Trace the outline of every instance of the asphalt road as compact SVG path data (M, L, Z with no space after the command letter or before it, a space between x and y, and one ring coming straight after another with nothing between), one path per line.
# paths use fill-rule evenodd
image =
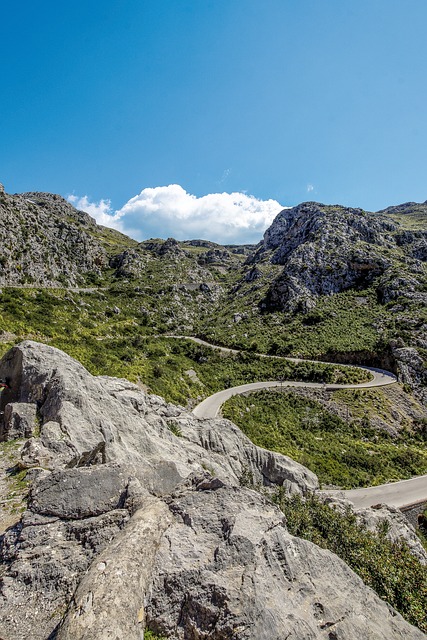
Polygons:
M314 388L328 390L370 388L388 385L397 382L396 376L392 373L382 369L376 368L352 365L339 365L342 366L349 366L362 369L370 373L372 377L369 381L356 384L335 384L315 383L296 381L265 381L250 383L222 390L205 399L193 409L193 413L200 418L215 418L217 415L222 404L232 396L262 389L278 387L297 387ZM181 336L170 336L177 338L187 338L199 344L219 350L226 353L231 353L238 354L238 350L215 346L198 338ZM331 365L336 363L323 363L319 361L307 360L286 357L280 359L296 362L301 362L305 361ZM262 354L256 354L263 357L276 358L281 357Z
M367 382L356 384L333 384L315 383L295 381L265 381L250 383L226 389L210 396L200 403L193 409L193 413L200 418L215 418L224 402L233 396L262 389L281 387L297 387L312 388L328 390L369 388L383 386L395 383L396 381L394 374L382 370L369 368L373 375L373 379Z
M317 388L330 390L347 388L351 389L379 387L395 383L397 379L393 373L380 369L368 367L358 367L371 372L372 377L370 381L358 384L328 384L291 381L263 381L246 384L231 388L225 389L205 399L193 409L193 413L200 418L215 418L224 402L233 396L262 389L278 387L294 387ZM359 508L372 506L380 503L384 503L397 508L421 502L427 499L427 474L406 480L365 488L350 490L329 491L321 492L345 498L351 501ZM178 338L187 338L197 343L229 353L238 353L238 350L216 346L197 338L181 336L172 336ZM301 361L300 359L290 358L284 358L293 361Z
M406 480L359 489L340 491L328 491L320 492L339 497L343 497L354 503L356 507L361 508L383 503L398 508L422 502L427 499L427 475L423 475Z

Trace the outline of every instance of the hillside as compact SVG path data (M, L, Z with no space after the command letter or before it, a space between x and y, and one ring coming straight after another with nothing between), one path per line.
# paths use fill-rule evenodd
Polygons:
M140 243L103 226L56 195L44 193L7 194L0 189L0 375L10 386L0 394L0 499L5 512L0 519L2 558L0 569L2 612L0 635L8 640L56 638L60 640L119 638L162 638L235 640L339 637L422 638L426 629L425 549L401 513L388 507L355 511L343 502L317 491L320 482L330 488L365 486L426 473L427 341L427 204L408 203L374 213L310 202L280 212L257 246L222 246L205 239L183 241L152 239ZM223 389L259 380L315 381L319 389L300 388L234 398L223 409L231 419L198 419L190 410L204 398ZM363 383L371 375L359 368L338 366L339 362L379 366L396 372L400 383L376 389L328 389L328 383ZM190 335L237 349L231 352L183 338ZM280 356L298 356L315 361L293 362ZM17 602L26 614L16 617Z
M104 640L111 637L127 640L140 640L146 630L170 639L270 640L291 635L297 640L331 638L330 627L337 638L425 639L425 571L426 553L402 516L383 508L380 515L369 508L353 516L338 499L333 509L311 497L303 504L298 496L309 496L317 487L317 476L288 457L255 447L236 426L224 419L202 420L156 396L147 395L137 386L122 379L91 376L82 366L59 350L27 340L7 353L0 363L0 377L9 379L10 387L1 398L7 427L23 438L14 473L21 474L21 482L30 482L27 509L1 538L0 593L1 611L0 636L9 640ZM334 544L358 559L354 571L328 548L328 523L332 524ZM303 509L317 509L317 527L304 532L311 519ZM405 621L382 597L396 606L420 630ZM405 541L393 541L396 531ZM376 588L378 595L364 583Z
M305 203L279 213L252 255L247 258L239 281L213 319L207 319L200 329L209 338L248 348L253 342L258 350L281 355L291 354L335 361L362 362L392 368L400 374L401 380L416 389L418 396L425 402L425 363L427 356L427 283L426 260L427 234L427 206L408 204L378 213L314 203Z
M426 204L407 203L375 213L308 202L280 212L257 246L223 247L207 240L150 240L138 243L113 230L98 226L88 215L75 209L60 196L42 193L9 195L0 192L0 284L4 288L0 304L3 332L3 352L18 338L34 337L69 350L95 372L134 376L139 366L141 381L157 384L141 365L139 340L167 332L205 337L210 342L278 355L292 355L341 362L365 363L392 369L423 404L427 402L425 365L427 354ZM111 361L120 351L123 365L118 368Z

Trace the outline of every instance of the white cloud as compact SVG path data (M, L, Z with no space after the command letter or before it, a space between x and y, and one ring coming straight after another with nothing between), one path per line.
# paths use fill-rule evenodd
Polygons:
M201 238L221 243L234 243L238 244L258 242L266 228L270 225L274 218L284 207L274 200L259 200L253 196L242 193L216 193L198 197L188 193L178 184L161 187L146 188L138 195L132 198L119 210L112 214L110 202L104 199L97 203L90 203L86 197L69 199L74 205L88 212L101 224L114 227L140 240L152 237L173 237L179 240Z
M223 172L221 177L218 183L220 185L227 181L231 173L231 168L226 168Z
M98 224L122 230L122 226L120 220L119 212L113 213L111 206L111 201L102 199L98 202L90 202L86 195L81 197L71 194L73 195L68 195L67 200L78 210L84 211L93 217Z
M314 190L314 186L312 184L308 184L307 187L307 192L312 192Z

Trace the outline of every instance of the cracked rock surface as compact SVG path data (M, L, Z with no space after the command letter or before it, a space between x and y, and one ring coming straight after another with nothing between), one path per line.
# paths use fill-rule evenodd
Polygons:
M380 600L337 556L287 532L283 514L261 496L247 489L223 487L215 491L199 491L174 496L168 505L175 519L163 536L155 563L147 610L150 627L161 635L178 639L195 638L280 640L284 638L314 639L319 638L373 638L378 639L403 638L408 631L406 624L399 615L391 615L388 605ZM423 638L423 634L414 629L412 638Z
M19 522L1 536L0 611L0 637L5 640L142 640L145 625L171 639L276 639L413 638L417 640L426 637L381 600L336 556L288 533L283 515L264 495L240 486L240 478L249 473L266 491L279 485L289 492L307 493L318 488L316 475L288 458L256 447L228 420L202 420L157 396L150 396L126 380L91 376L79 363L57 349L28 340L9 351L0 362L0 377L8 377L12 384L1 396L0 416L11 416L10 406L21 415L37 415L39 429L23 444L20 466L29 470L30 489L28 507ZM179 427L181 438L171 431L171 422ZM10 433L2 428L3 440Z

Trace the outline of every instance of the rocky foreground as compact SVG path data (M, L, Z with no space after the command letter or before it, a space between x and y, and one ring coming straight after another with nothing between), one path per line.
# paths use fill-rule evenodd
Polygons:
M27 341L12 349L0 362L0 377L9 379L10 388L1 395L0 440L24 438L20 466L28 468L31 485L28 506L20 522L2 537L2 569L0 589L0 637L4 640L142 639L145 627L173 639L305 640L320 638L329 640L365 638L389 640L426 637L378 597L338 557L288 533L283 513L260 493L241 486L242 477L251 477L255 484L267 489L281 485L289 492L305 493L317 489L317 479L310 471L286 457L257 448L228 420L202 420L156 396L147 395L126 380L91 376L80 364L53 347Z

